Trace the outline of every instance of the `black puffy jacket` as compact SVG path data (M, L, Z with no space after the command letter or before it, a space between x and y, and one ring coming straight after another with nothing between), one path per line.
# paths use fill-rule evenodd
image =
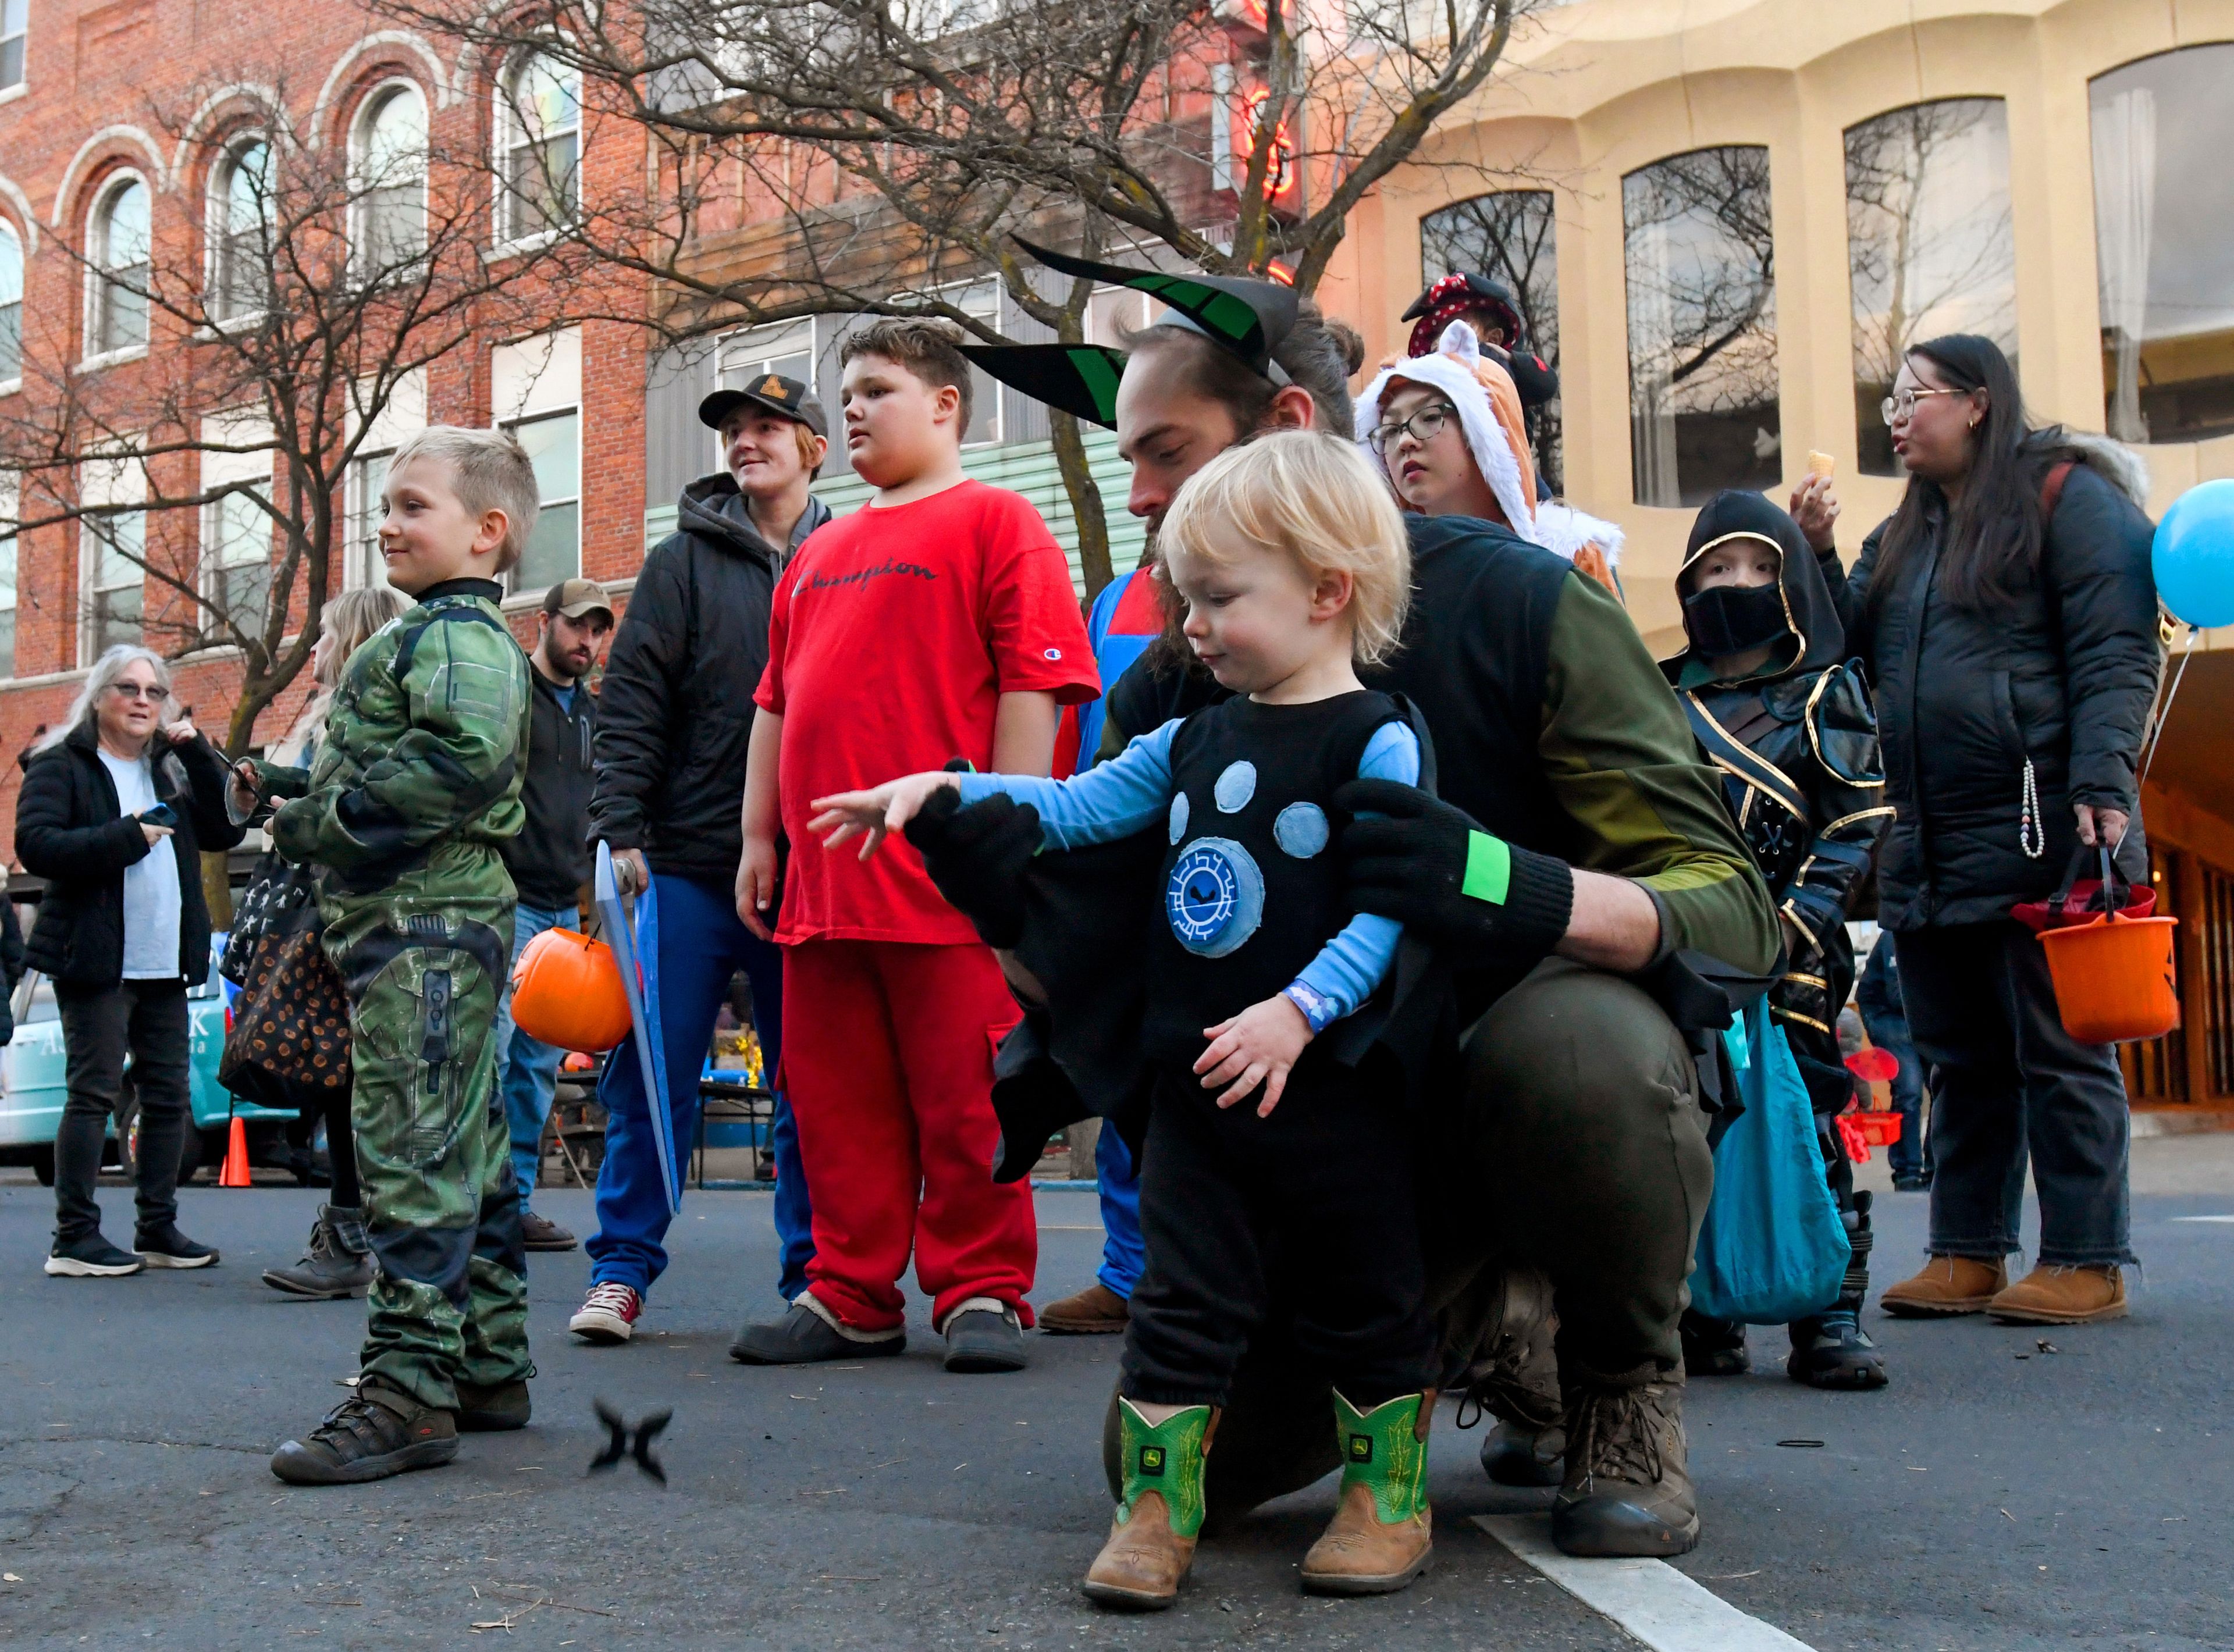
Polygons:
M56 745L27 756L16 813L16 850L26 870L48 880L26 950L26 962L62 985L111 988L121 980L124 942L123 882L126 869L155 851L135 818L122 815L114 784L100 759L94 731L80 726ZM200 735L174 747L157 735L150 751L156 797L178 814L167 846L178 858L181 898L180 974L189 986L208 977L211 927L201 883L199 852L234 847L245 833L228 818L225 800L227 770L222 756Z
M1879 919L1894 931L2006 917L2014 904L2047 896L2060 884L2077 843L2074 803L2127 811L2134 819L2117 859L2126 877L2145 880L2147 858L2139 820L2135 761L2162 666L2151 557L2152 526L2137 503L2138 480L2122 451L2102 441L2057 431L2035 442L2036 481L2044 485L2054 444L2075 446L2084 457L2067 474L2046 532L2038 577L2009 609L1973 612L1949 600L1938 578L1943 519L1934 521L1930 542L1871 612L1861 605L1887 525L1871 532L1848 579L1832 552L1820 558L1849 639L1871 671L1894 819L1879 858ZM2034 855L2020 839L2027 766L2030 764L2045 833Z
M754 529L735 481L724 473L691 483L680 500L677 530L650 551L630 597L607 662L598 709L596 786L590 806L590 840L643 850L654 871L731 885L741 854L741 806L755 692L767 662L773 584L791 550L831 516L826 506L812 500L787 547L778 552Z

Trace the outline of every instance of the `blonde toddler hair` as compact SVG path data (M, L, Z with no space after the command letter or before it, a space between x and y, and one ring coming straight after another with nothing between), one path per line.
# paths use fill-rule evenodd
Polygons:
M1360 665L1382 664L1396 652L1410 594L1410 552L1402 517L1383 479L1350 442L1312 431L1284 431L1264 435L1221 453L1181 486L1168 509L1158 537L1162 556L1179 549L1213 563L1221 559L1213 532L1221 526L1257 549L1287 553L1313 578L1329 572L1348 572L1353 578L1354 657Z
M539 491L530 460L513 435L505 431L435 424L407 438L391 456L388 473L392 475L411 459L423 457L439 460L449 468L453 490L469 513L476 517L492 509L503 512L507 520L506 535L497 558L496 572L506 572L519 562L539 513Z

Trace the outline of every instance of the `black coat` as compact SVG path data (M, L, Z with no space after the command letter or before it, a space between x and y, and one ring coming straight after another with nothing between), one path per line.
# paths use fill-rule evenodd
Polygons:
M644 851L653 870L731 885L741 854L741 806L755 691L767 663L773 584L792 547L831 515L820 501L811 501L789 547L777 552L753 529L735 483L725 474L700 480L684 491L676 530L649 553L618 628L603 679L596 741L597 777L589 812L591 839Z
M2048 526L2037 578L2008 609L1974 612L1949 600L1939 578L1943 524L1872 612L1861 604L1887 526L1868 536L1850 579L1830 552L1821 558L1852 647L1871 672L1894 819L1879 859L1879 921L1895 931L1993 920L2056 889L2077 845L2074 803L2123 810L2136 817L2117 858L2126 877L2145 880L2147 863L2137 810L2136 758L2161 669L2150 521L2127 493L2116 454L2087 446L2087 460L2070 471ZM2026 764L2030 763L2046 839L2037 855L2028 855L2020 837Z
M531 669L532 709L528 755L524 766L521 799L526 818L519 832L503 844L501 853L522 902L540 908L572 910L591 872L591 857L586 833L594 772L593 747L599 703L583 682L575 683L571 708L561 702L556 686L539 669Z
M62 985L94 989L114 987L121 980L124 942L123 880L125 870L154 851L136 818L122 815L114 781L100 761L94 731L80 726L56 745L26 757L16 816L16 851L28 872L49 880L26 950L26 963ZM202 736L174 747L156 735L153 769L156 796L178 813L168 849L177 856L181 894L180 975L192 986L208 977L211 926L201 884L199 853L234 847L245 832L230 820L225 804L227 767L221 755Z

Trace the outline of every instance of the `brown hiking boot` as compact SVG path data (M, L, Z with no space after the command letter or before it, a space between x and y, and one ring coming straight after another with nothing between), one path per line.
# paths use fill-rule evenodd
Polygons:
M1568 1385L1566 1478L1553 1505L1553 1539L1561 1551L1573 1556L1667 1558L1687 1552L1697 1544L1701 1526L1693 1485L1687 1470L1688 1441L1682 1418L1682 1383L1646 1367L1619 1379L1588 1378Z
M1425 1499L1426 1440L1433 1414L1434 1390L1401 1395L1362 1414L1336 1390L1334 1400L1345 1467L1336 1515L1302 1564L1301 1583L1310 1592L1344 1595L1383 1594L1402 1590L1425 1570L1433 1553L1431 1514Z
M1082 1290L1041 1308L1037 1316L1038 1328L1048 1334L1088 1335L1123 1334L1128 1326L1129 1312L1127 1301L1097 1281Z
M455 1414L433 1408L372 1378L368 1378L304 1440L288 1440L272 1454L269 1464L276 1477L294 1485L357 1483L451 1462L459 1448Z
M1885 1312L1900 1317L1929 1317L1967 1315L1983 1310L2007 1284L2006 1268L2003 1261L1934 1255L1918 1273L1886 1289L1879 1299Z
M1997 1292L1986 1305L1985 1312L1999 1322L2026 1324L2073 1324L2126 1316L2129 1306L2120 1266L2074 1266L2040 1264L2022 1280Z
M1122 1610L1159 1610L1171 1606L1192 1564L1205 1513L1204 1469L1218 1413L1206 1404L1181 1408L1159 1424L1150 1424L1130 1400L1119 1401L1123 1470L1122 1493L1109 1536L1082 1582L1082 1591L1098 1605Z

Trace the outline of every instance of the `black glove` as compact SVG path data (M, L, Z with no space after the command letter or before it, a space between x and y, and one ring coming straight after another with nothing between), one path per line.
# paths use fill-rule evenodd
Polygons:
M1021 937L1024 922L1023 874L1044 840L1037 810L1000 793L963 808L955 790L941 789L904 828L905 837L923 855L928 873L942 897L971 920L984 943L997 949L1013 949Z
M1460 967L1526 970L1550 954L1566 931L1572 910L1573 875L1567 863L1508 843L1483 831L1466 813L1409 785L1368 778L1348 783L1335 793L1334 804L1354 817L1342 833L1339 848L1349 865L1350 894L1360 910L1397 919L1432 942L1454 950Z

